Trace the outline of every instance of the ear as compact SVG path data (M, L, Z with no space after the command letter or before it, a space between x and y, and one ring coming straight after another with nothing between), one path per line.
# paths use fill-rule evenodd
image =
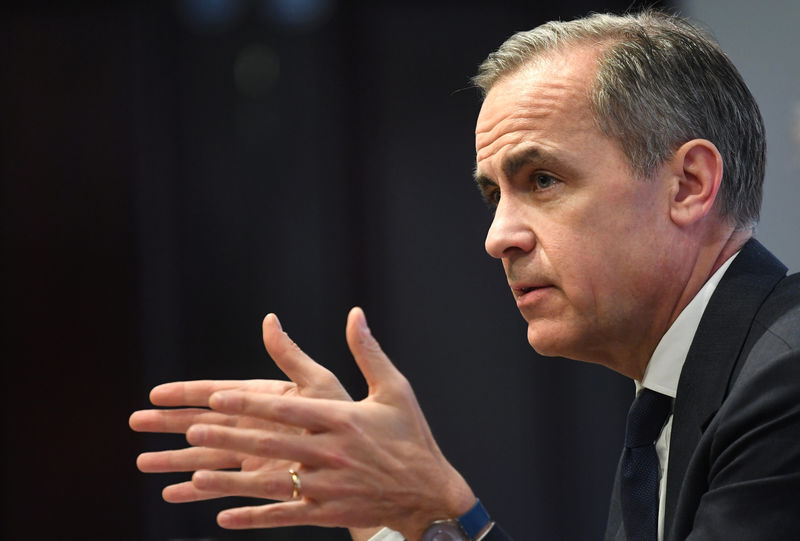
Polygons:
M694 139L682 145L675 153L670 161L675 183L670 197L670 217L675 224L681 226L688 226L708 215L712 208L720 187L723 175L723 164L721 154L713 143L704 139Z

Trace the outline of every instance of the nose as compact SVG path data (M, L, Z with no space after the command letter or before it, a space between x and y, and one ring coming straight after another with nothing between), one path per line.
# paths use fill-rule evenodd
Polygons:
M499 259L511 256L516 252L525 253L532 251L536 243L536 237L532 228L525 217L524 209L521 209L507 198L500 200L485 240L485 249L490 256Z

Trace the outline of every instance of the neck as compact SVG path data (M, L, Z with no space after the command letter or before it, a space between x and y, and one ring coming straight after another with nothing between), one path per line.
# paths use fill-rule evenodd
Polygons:
M659 330L654 338L654 342L648 346L647 351L634 363L623 374L634 379L641 381L653 352L663 336L681 313L716 271L746 243L752 236L752 230L744 230L738 231L730 228L716 236L706 239L691 250L692 256L687 259L686 270L682 275L683 279L679 283L672 307L666 311L670 315L663 319Z
M747 242L752 235L752 230L740 231L735 230L719 239L712 239L708 242L700 246L696 252L696 256L682 292L673 309L667 328L672 324L681 312L691 301L714 273Z
M722 265L726 261L742 248L747 241L752 237L753 231L749 229L747 230L743 230L735 231L730 235L720 251L707 278L710 278Z

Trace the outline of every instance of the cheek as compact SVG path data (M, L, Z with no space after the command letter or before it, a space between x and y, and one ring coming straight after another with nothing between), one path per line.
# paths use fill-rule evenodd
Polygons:
M570 216L570 228L564 226L557 250L563 253L564 268L569 270L573 278L584 292L599 300L625 291L637 282L643 273L652 273L654 254L663 243L663 235L651 206L629 194L624 194L615 198L598 199L594 204L584 204L580 210L574 209Z
M626 302L619 296L625 296L642 271L642 264L648 261L647 252L652 249L652 226L647 228L646 208L620 212L628 205L624 201L631 194L621 194L614 197L601 193L593 193L591 198L583 194L577 195L546 216L546 229L539 234L538 243L541 252L539 256L545 267L551 269L568 301L579 313L576 317L593 318L601 311L612 310L615 302Z
M583 321L588 325L598 324L600 320L614 318L613 314L620 305L625 304L630 296L628 290L634 260L629 257L629 252L621 248L617 243L601 234L587 234L570 239L564 247L568 249L561 252L560 264L557 269L563 294L572 314L572 319Z

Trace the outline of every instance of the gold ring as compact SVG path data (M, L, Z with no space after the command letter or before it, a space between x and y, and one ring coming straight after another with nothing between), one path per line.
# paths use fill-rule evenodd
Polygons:
M291 477L293 486L291 498L292 500L296 500L300 498L302 485L298 473L294 469L290 469L289 473Z

